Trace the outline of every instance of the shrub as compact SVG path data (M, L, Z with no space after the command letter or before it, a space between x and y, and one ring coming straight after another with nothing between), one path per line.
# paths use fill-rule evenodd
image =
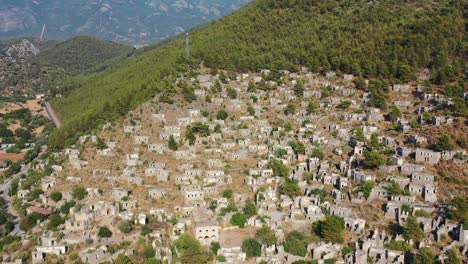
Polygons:
M100 227L97 235L102 238L107 238L112 236L112 232L106 227Z
M87 194L86 190L85 188L80 186L81 187L75 187L72 192L73 197L76 199L81 200L85 198Z
M263 227L255 233L255 237L259 243L270 246L275 244L276 240L276 237L274 231L270 228L265 226Z
M219 120L226 120L228 118L228 114L224 109L220 109L217 114L216 117Z
M344 229L344 220L340 217L328 215L324 220L317 221L314 225L314 229L316 233L326 241L334 243L342 243L344 239L343 237Z
M154 257L156 253L155 249L151 246L147 245L145 245L144 250L144 254L146 259Z
M242 244L242 251L246 253L247 258L255 257L259 257L261 254L261 245L257 240L250 238L245 240L244 240Z
M52 192L50 196L51 199L56 202L60 201L62 198L62 193L60 192Z
M122 221L118 224L118 229L123 233L130 233L132 230L132 226L129 221L124 220Z
M247 216L245 214L237 212L238 213L233 214L230 221L231 224L239 227L244 228L246 223L247 223Z
M232 197L233 193L232 189L225 189L223 192L223 197L226 198L230 199Z

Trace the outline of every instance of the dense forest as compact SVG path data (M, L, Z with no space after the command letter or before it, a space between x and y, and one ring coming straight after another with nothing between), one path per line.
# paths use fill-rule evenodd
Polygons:
M192 58L188 61L184 59L184 40L183 35L134 58L130 58L102 72L92 74L80 79L78 88L65 97L53 101L53 105L57 110L64 126L50 137L51 148L58 148L73 141L70 137L93 128L104 120L112 120L157 94L171 87L170 80L187 70L188 64L195 65L202 63L209 67L240 71L254 71L264 68L276 70L281 69L297 70L299 66L307 66L316 73L331 70L346 73L360 74L369 78L384 78L392 82L403 82L415 80L418 69L427 68L432 71L432 83L443 84L455 81L466 72L466 47L463 11L468 6L463 0L423 1L383 1L345 0L341 1L327 0L256 0L242 9L220 20L193 30L191 40ZM459 85L464 86L463 80L458 80Z
M96 67L106 68L110 64L109 60L113 60L126 57L133 53L134 49L133 47L109 41L102 40L91 36L78 36L63 42L58 43L55 47L50 48L40 53L38 56L34 57L32 61L40 65L58 67L64 69L67 73L76 74L91 70L101 70Z

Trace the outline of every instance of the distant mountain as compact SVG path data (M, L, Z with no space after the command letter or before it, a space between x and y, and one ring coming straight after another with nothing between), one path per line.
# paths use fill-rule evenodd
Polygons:
M46 38L51 39L59 39L63 40L78 35L93 35L101 38L129 44L138 45L157 42L175 34L185 31L195 26L221 17L234 11L249 2L250 0L132 0L125 1L117 0L37 0L33 1L21 0L0 0L0 38L8 38L22 36L40 36L43 24L46 24Z
M20 38L0 41L0 90L3 94L1 95L20 93L31 93L48 91L56 86L51 83L58 82L63 85L65 77L68 81L70 75L74 75L102 71L119 60L124 59L135 53L136 49L131 46L109 41L103 40L90 36L78 36L63 42L49 41L38 41L37 39L25 38ZM64 87L61 92L66 92Z
M17 39L0 40L0 58L14 61L15 60L26 60L31 58L37 55L42 51L51 47L57 42L53 41L39 41L35 39L29 38L15 38Z
M122 58L131 55L135 49L133 47L109 41L102 40L91 36L78 36L58 44L42 52L31 60L43 66L46 66L61 68L71 74L75 74L92 69L92 68L102 64L111 59Z
M46 90L49 82L49 77L47 71L36 64L31 62L30 60L42 51L55 45L55 41L44 41L40 42L33 39L24 39L15 39L0 41L0 92L1 96L16 94L21 94L35 92L42 92Z

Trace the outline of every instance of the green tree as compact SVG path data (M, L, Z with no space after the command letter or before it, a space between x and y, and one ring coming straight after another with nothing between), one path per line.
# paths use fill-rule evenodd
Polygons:
M317 234L327 242L338 243L343 243L344 239L344 220L340 217L329 215L323 220L318 221L314 226L314 229Z
M68 214L70 210L70 208L71 208L76 205L75 201L68 201L64 203L60 208L60 212L63 214L68 215Z
M140 234L143 236L145 236L151 233L152 232L152 228L151 227L147 225L143 225L142 227L141 225L141 230Z
M304 155L305 153L305 145L301 142L297 140L293 141L291 141L288 143L291 147L297 156L298 155L300 154Z
M62 193L60 192L52 192L50 196L51 199L56 202L60 201L62 198Z
M270 227L264 226L256 232L255 235L256 240L260 243L264 245L271 246L275 244L276 242L276 237L274 232Z
M295 86L294 87L294 92L297 97L303 97L304 93L304 83L302 79L298 79Z
M313 237L308 236L301 232L295 231L293 231L287 235L285 240L284 247L285 251L291 254L298 256L305 256L307 253L307 245L313 242L315 242L318 240L311 238Z
M404 226L404 230L403 235L407 240L411 239L415 241L421 241L425 236L423 231L419 224L414 216L409 216Z
M392 196L395 195L402 195L404 191L401 188L398 183L396 183L393 179L389 184L387 188L387 191L388 195Z
M108 229L110 228L104 227L100 227L98 231L98 234L97 235L102 238L108 238L112 236L112 232Z
M178 150L178 143L176 142L174 137L172 136L174 135L171 135L168 142L168 147L169 149L174 151Z
M416 75L414 67L412 67L406 64L403 64L399 66L397 76L401 81L406 82L412 81L416 79Z
M390 115L392 120L395 121L399 118L403 117L402 116L402 114L400 110L396 105L392 104L391 106L391 110Z
M309 101L309 102L306 109L307 114L317 113L316 112L316 111L318 108L319 107L317 103L313 101Z
M405 253L410 252L413 248L413 246L409 244L404 241L398 240L392 240L385 246L389 249L393 250L404 251Z
M370 140L368 146L371 150L379 150L381 149L381 145L378 138L378 134L377 133L373 133L370 138Z
M461 222L468 226L468 196L457 196L452 199L450 203L451 207L448 210L448 218L456 221Z
M416 264L435 264L437 263L436 259L436 255L430 248L424 247L426 248L421 248L418 253L414 256L414 260L413 263Z
M354 129L353 137L357 140L363 142L365 141L365 136L362 129L359 127Z
M253 216L257 214L257 207L253 200L250 198L248 198L245 203L245 205L243 209L244 214L248 217L249 217Z
M159 260L154 258L150 258L146 260L145 263L146 264L162 264L161 260Z
M218 252L221 247L219 242L211 242L210 248L214 255L217 255Z
M452 139L449 135L445 134L444 134L439 137L438 141L434 146L434 150L439 151L450 151L454 150L456 146Z
M49 220L48 227L50 229L58 227L60 225L65 223L65 220L57 214L53 214L49 216Z
M154 257L156 253L155 249L152 246L146 245L144 247L144 252L145 258L150 259L148 258L152 258Z
M280 148L275 151L275 156L276 156L280 158L286 155L287 155L287 151L284 149Z
M118 255L114 262L116 264L133 264L133 263L130 259L130 258L125 255L122 253Z
M325 158L325 154L323 152L320 147L317 147L313 149L312 154L311 156L314 157L316 157L322 160L323 159Z
M242 244L242 251L246 253L247 258L258 257L261 255L261 245L257 240L250 238L245 240L244 240Z
M232 215L230 222L231 224L239 227L244 228L246 223L247 223L247 216L245 214L238 212Z
M336 107L340 109L346 110L347 109L351 106L352 102L348 100L343 100L345 101L340 102Z
M220 109L217 114L216 117L219 120L226 120L228 118L228 114L227 111L223 110L225 109Z
M203 251L202 247L199 241L189 234L184 233L176 240L174 242L175 247L176 247L181 255L180 258L181 263L194 264L200 264L207 263L213 259L212 253Z
M458 253L458 250L455 248L453 248L448 251L448 257L446 262L444 263L451 264L462 264L462 260Z
M284 113L287 115L291 115L295 114L297 107L295 103L291 102L289 102L286 106L284 110Z
M225 189L223 192L223 197L228 199L232 198L233 193L232 189Z
M106 149L108 147L104 140L100 137L97 137L96 142L96 148L100 150Z
M256 112L254 108L251 104L248 104L247 109L247 111L250 116L254 116Z
M366 199L369 198L369 197L374 186L375 185L373 181L365 181L358 189L358 191L362 192L364 196Z
M125 220L121 220L123 221L120 221L117 227L118 227L118 228L121 232L126 234L131 232L132 230L132 226L130 222Z
M375 168L379 166L384 165L387 163L387 159L386 156L374 150L370 151L369 150L365 150L364 153L364 159L363 163L364 167L369 168Z
M195 144L196 138L194 133L193 132L193 131L190 126L187 126L185 133L185 137L187 141L188 139L189 144L191 145Z
M299 186L295 181L290 179L286 179L283 184L279 187L279 193L283 195L286 195L292 198L299 196L303 193L302 192Z
M359 76L360 77L355 78L353 82L354 82L356 89L363 90L366 88L366 83L365 79Z
M238 95L237 96L237 91L234 89L230 87L229 87L226 89L228 97L231 99L236 99Z
M84 187L78 186L80 187L76 187L72 190L72 194L73 198L80 200L82 200L86 197L87 193L86 189Z
M275 176L286 177L289 175L289 167L285 164L284 164L279 160L273 159L270 161L270 165L273 171L273 173Z

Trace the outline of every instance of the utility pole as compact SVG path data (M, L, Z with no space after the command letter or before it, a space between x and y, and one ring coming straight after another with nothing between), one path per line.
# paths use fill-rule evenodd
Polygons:
M40 39L41 43L44 39L44 35L46 30L46 26L44 23L43 25L41 33L39 41Z
M188 31L186 34L186 58L189 59L190 55L190 35Z

